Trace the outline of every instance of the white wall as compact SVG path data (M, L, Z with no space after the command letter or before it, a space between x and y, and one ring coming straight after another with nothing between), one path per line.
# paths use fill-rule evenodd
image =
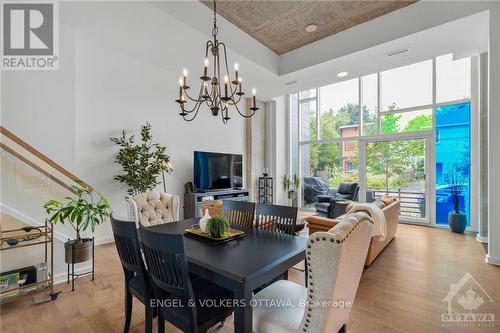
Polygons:
M186 122L178 115L179 109L175 101L180 70L184 66L193 70L202 68L202 48L206 37L197 32L187 29L185 37L190 35L194 39L189 41L198 52L181 47L177 50L177 40L184 37L172 33L181 24L147 3L120 4L119 8L109 4L95 4L62 3L60 9L61 21L65 23L60 24L60 58L59 71L51 72L14 71L3 73L1 80L2 92L2 125L93 186L107 197L118 216L126 217L123 198L126 193L126 186L113 181L113 175L120 173L120 167L113 162L117 149L108 139L113 136L119 136L123 129L137 133L145 122L151 122L154 141L165 145L175 170L173 174L167 176L167 188L169 192L177 194L182 198L185 182L192 181L192 156L194 150L203 150L244 154L244 119L234 114L228 125L223 125L220 117L214 118L209 109L202 109L194 122ZM97 242L104 242L112 239L110 224L106 223L95 232ZM155 37L146 46L144 40ZM149 57L150 52L159 52L153 57ZM41 216L30 216L38 221ZM181 52L183 48L187 52L184 57ZM87 18L95 16L95 21ZM137 18L132 23L131 17Z

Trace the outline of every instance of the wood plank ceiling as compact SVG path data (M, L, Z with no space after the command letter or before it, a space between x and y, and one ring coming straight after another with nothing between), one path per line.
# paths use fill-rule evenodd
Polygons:
M230 1L217 1L217 12L232 23L278 54L282 54L319 40L409 5L417 1L411 0L381 0L377 1L355 0L337 1L339 0L315 1L256 1L232 0ZM310 24L317 24L317 30L313 32L306 32L305 27ZM213 5L212 1L200 1L212 9Z

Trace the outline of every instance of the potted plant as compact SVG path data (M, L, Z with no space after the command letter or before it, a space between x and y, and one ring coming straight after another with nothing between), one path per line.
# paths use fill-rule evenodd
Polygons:
M123 130L121 137L110 138L111 141L121 147L114 161L121 165L123 170L122 174L114 176L114 179L128 186L128 194L133 195L146 192L152 189L161 182L156 181L163 171L169 173L174 169L171 166L169 157L165 152L167 148L157 143L152 143L151 125L148 123L141 128L141 144L135 144L135 135L129 135Z
M65 248L65 263L77 263L84 262L90 259L93 245L93 238L82 238L80 233L90 228L93 233L97 225L103 223L105 218L109 217L110 213L110 208L107 200L104 196L100 195L99 200L95 202L90 189L73 186L75 197L67 197L65 202L54 200L50 200L45 203L43 207L49 216L49 221L54 224L68 222L72 226L76 233L76 238L68 241L64 244Z
M464 233L467 223L467 217L466 213L460 210L460 198L462 197L464 189L463 178L458 167L454 166L449 169L449 180L450 192L453 203L453 210L448 213L448 221L451 232Z
M216 216L212 217L207 221L206 228L207 233L210 234L211 237L216 238L222 238L227 235L230 229L230 225L228 219L222 216Z
M284 191L289 193L288 194L288 198L292 200L292 206L296 207L297 205L297 191L300 185L300 177L296 174L295 173L291 179L286 173L282 178L282 182Z

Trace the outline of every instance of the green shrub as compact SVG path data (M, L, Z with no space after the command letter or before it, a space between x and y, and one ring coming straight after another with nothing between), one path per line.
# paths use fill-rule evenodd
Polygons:
M224 217L220 216L214 216L207 221L207 231L210 235L211 236L215 238L221 238L223 237L229 232L230 226L228 219Z

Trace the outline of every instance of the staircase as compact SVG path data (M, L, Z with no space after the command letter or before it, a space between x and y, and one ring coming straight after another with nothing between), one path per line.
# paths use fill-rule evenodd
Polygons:
M47 216L42 206L46 202L51 199L62 200L66 197L72 195L74 191L73 186L80 186L93 189L91 186L36 149L25 141L4 127L0 126L0 182L1 186L0 205L0 231L26 226L41 226ZM43 253L43 247L36 246L17 251L3 251L0 263L0 272L26 267L42 261ZM75 237L71 226L58 224L55 228L54 241L54 277L56 282L65 280L66 265L64 263L64 242ZM88 264L84 264L76 270L85 270Z

